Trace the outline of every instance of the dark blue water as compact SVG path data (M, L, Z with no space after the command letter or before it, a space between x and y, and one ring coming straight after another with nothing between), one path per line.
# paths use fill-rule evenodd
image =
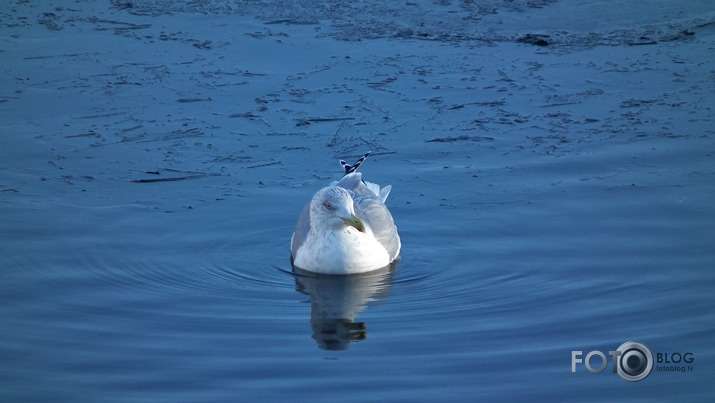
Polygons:
M653 47L616 45L605 54L587 47L551 53L523 45L428 39L376 37L342 25L268 24L234 16L159 13L94 6L104 21L72 19L78 9L54 9L64 30L31 31L28 24L1 28L29 47L7 48L10 74L2 81L0 169L0 396L2 402L85 401L408 401L547 400L712 401L715 354L715 201L710 66L690 57L708 49L712 35L694 42L669 42ZM394 186L388 202L403 241L402 258L390 269L342 278L293 272L288 245L299 211L317 189L340 176L338 159L359 156L370 149L374 153L361 169L367 180ZM643 341L654 354L692 353L692 363L660 364L641 382L627 382L608 370L593 374L582 363L572 373L572 350L611 352L627 341ZM342 29L367 41L340 41L319 34ZM118 20L152 24L151 28L110 30ZM225 36L208 44L198 40L236 29L233 46ZM53 52L54 40L72 49ZM668 66L651 61L668 53ZM348 116L351 120L304 120Z
M139 401L208 401L242 399L277 399L292 395L310 401L339 398L346 400L468 400L506 395L521 399L622 397L650 399L664 397L703 400L710 394L708 361L712 360L713 300L712 208L708 205L691 206L657 187L595 185L587 181L514 197L501 196L502 190L482 191L480 199L467 192L451 192L452 208L416 199L407 205L396 187L393 211L405 244L402 261L391 271L356 277L321 277L291 273L287 247L296 205L285 206L273 199L217 204L209 208L170 213L125 206L98 209L64 205L33 209L3 207L2 322L3 392L5 401L100 400ZM610 373L570 372L570 351L613 350L629 339L644 341L653 351L694 353L694 372L673 374L654 371L646 380L634 385ZM677 190L684 197L703 195L704 182ZM529 187L519 178L510 183L520 192Z

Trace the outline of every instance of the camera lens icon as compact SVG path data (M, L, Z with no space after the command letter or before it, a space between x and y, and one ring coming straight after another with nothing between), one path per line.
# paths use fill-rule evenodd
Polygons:
M621 345L617 350L621 353L617 359L617 373L624 379L633 382L639 381L647 377L653 369L654 362L652 353L646 345L640 342L634 341L629 341Z

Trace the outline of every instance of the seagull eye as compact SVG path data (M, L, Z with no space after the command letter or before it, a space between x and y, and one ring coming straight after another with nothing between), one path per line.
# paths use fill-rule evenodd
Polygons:
M324 206L327 210L331 210L332 208L331 204L327 202L326 202L323 204Z

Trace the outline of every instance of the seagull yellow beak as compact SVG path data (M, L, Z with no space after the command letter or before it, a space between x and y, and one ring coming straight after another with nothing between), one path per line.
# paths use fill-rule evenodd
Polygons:
M347 224L355 228L359 231L361 232L365 232L365 227L363 222L357 217L353 214L352 213L350 218L342 218L343 221Z

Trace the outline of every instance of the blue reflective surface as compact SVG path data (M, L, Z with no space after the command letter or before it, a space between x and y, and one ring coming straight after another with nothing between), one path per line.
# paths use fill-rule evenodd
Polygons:
M462 29L459 37L438 36L434 23L422 39L416 30L391 37L358 17L353 26L307 20L279 23L253 10L260 19L210 8L208 15L192 10L159 10L160 2L139 2L133 11L105 5L76 10L68 5L39 25L5 25L9 45L45 42L35 47L5 47L9 73L3 83L0 186L0 399L4 401L336 401L469 401L508 397L512 400L710 400L715 322L715 219L712 160L712 83L703 56L715 37L707 25L681 39L640 46L626 43L625 31L614 30L611 42L575 43L544 49L509 40L489 44ZM388 202L403 242L401 261L387 270L353 277L318 276L291 270L289 241L298 213L315 190L340 176L338 161L370 151L374 153L361 169L367 180L394 185ZM693 353L692 372L673 372L660 362L642 382L630 383L607 370L592 375L582 363L571 373L572 350L609 352L631 339L644 342L655 353ZM544 2L540 8L498 8L505 16L541 18L562 2ZM37 10L18 6L9 16L35 15ZM434 14L448 5L415 3ZM141 25L114 31L119 20Z

